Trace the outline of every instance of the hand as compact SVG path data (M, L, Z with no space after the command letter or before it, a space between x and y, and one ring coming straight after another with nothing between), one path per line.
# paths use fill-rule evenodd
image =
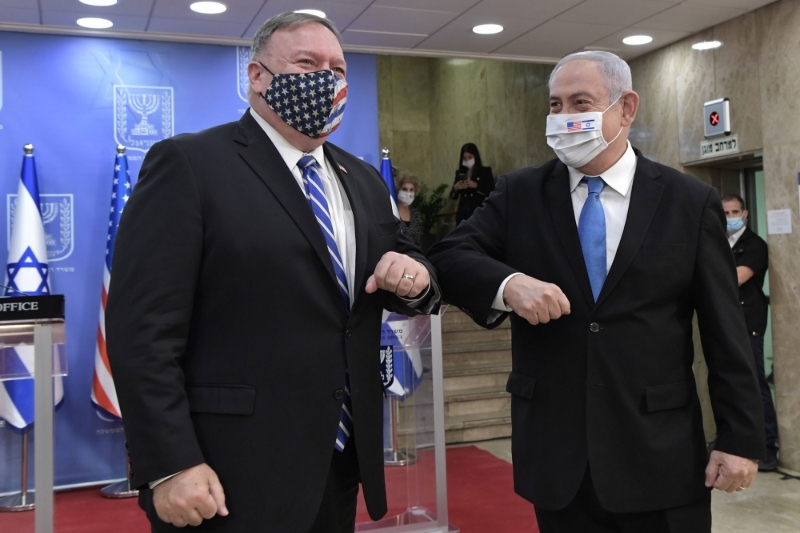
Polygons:
M428 286L430 282L428 270L420 263L408 256L392 252L386 252L378 263L373 274L369 277L365 289L367 293L373 293L379 288L406 298L413 299L423 292Z
M153 502L159 518L163 521L178 527L184 527L188 525L197 526L205 519L210 519L216 515L227 516L229 512L225 505L225 494L216 474L207 464L203 463L188 469L157 485L153 490Z
M526 275L516 275L507 282L503 292L503 298L506 303L516 314L525 319L531 324L547 323L570 313L570 303L561 290L557 285L541 281Z
M758 467L757 462L754 460L741 457L715 450L711 452L708 465L705 472L706 476L705 486L715 488L729 493L745 489L751 485L756 475Z
M460 180L456 182L454 186L455 190L462 190L467 188L467 180Z
M469 179L466 181L466 185L468 189L469 188L477 189L478 185L477 181L476 181Z

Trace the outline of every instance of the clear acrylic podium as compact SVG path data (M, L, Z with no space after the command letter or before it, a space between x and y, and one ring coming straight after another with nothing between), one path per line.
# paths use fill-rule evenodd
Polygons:
M54 402L53 377L67 375L67 361L65 347L64 295L49 295L0 298L0 381L34 379L34 425L30 425L20 431L23 447L19 493L0 499L0 510L8 512L28 511L34 508L35 533L53 533L54 504L53 489L54 482L53 437ZM29 489L27 477L27 444L28 430L35 426L34 461L35 472L34 479L35 493Z
M388 396L384 402L384 449L388 512L382 520L373 523L367 516L360 500L356 532L429 533L458 532L448 522L445 447L444 401L441 326L441 317L437 315L410 317L385 312L382 330L381 350L383 355L391 351L395 380L388 388Z

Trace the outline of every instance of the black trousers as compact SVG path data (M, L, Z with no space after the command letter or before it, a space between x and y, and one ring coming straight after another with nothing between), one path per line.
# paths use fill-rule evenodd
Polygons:
M778 436L777 419L772 396L770 388L765 375L764 350L764 337L750 334L749 337L755 363L761 394L764 411L766 445L767 449L773 452L777 451L777 442Z
M354 439L351 437L345 447L344 452L334 451L328 478L319 511L312 527L308 533L353 533L355 528L358 488L360 476Z
M597 497L588 467L575 499L566 508L555 511L535 509L536 516L541 533L711 533L710 491L703 499L688 505L670 509L638 513L612 513L603 508Z

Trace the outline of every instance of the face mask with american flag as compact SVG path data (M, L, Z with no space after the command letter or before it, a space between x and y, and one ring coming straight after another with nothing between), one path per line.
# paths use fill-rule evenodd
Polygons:
M337 129L341 121L347 98L347 82L343 79L337 78L333 70L323 70L314 72L274 74L262 63L261 65L274 77L262 96L273 111L285 122L299 132L313 138L324 138Z

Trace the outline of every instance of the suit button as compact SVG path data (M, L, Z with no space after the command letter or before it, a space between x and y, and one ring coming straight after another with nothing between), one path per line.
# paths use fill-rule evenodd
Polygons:
M352 335L351 331L348 328L346 331L345 329L345 334L346 338L350 338Z
M344 396L344 391L342 390L336 390L334 394L334 398L337 400L341 400Z
M600 329L600 327L598 323L594 322L590 324L589 328L591 332L595 333L599 331Z

